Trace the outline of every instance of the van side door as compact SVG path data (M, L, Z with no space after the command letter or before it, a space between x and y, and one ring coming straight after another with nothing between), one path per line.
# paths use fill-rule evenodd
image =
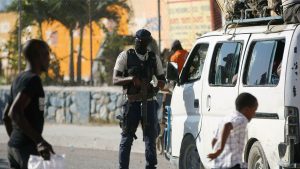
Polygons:
M201 39L193 48L188 57L184 65L181 73L179 79L179 83L175 87L173 91L171 103L172 113L171 121L172 125L172 132L171 136L172 144L172 155L179 157L180 150L180 146L184 135L188 133L196 135L198 126L200 119L200 113L199 109L201 106L201 91L202 85L201 78L204 62L206 58L209 45L209 41L205 40L201 41Z
M287 84L286 77L288 59L291 40L293 34L293 30L287 30L283 31L265 34L266 33L252 34L248 44L247 55L244 59L244 64L242 72L241 81L239 92L247 92L252 94L258 99L258 108L255 116L248 125L248 139L251 140L256 139L261 145L271 168L278 168L279 157L278 146L280 142L284 142L284 128L285 96L285 85ZM294 68L288 68L291 70Z
M200 136L197 139L197 145L199 152L201 160L204 166L209 168L211 167L207 155L213 151L212 148L211 142L214 137L214 133L218 127L220 121L223 117L235 112L235 100L238 94L239 85L239 72L241 67L241 63L246 46L249 40L250 34L240 34L235 35L224 35L215 37L214 41L211 42L213 49L210 60L208 60L208 65L203 72L202 106L202 122L199 127Z

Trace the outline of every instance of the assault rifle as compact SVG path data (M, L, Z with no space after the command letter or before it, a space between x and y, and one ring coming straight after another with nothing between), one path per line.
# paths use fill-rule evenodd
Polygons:
M147 79L143 78L142 79L142 83L140 92L141 92L142 99L141 108L143 124L143 136L145 137L146 132L149 125L148 123L147 114L147 102L149 98L148 93L148 86L151 85L154 87L157 87L158 81L155 76L152 76L152 80L149 85L149 81ZM155 113L157 112L152 112Z
M143 134L143 140L145 139L146 133L148 127L147 110L148 92L148 85L149 85L147 81L147 79L143 78L142 81L141 90L140 90L142 98L141 108L142 116L143 124L142 122Z

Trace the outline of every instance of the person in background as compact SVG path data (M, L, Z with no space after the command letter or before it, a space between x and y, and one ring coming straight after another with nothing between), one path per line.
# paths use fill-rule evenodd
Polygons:
M181 42L179 40L175 40L172 44L171 50L172 54L170 57L170 62L174 62L177 63L178 67L178 72L180 75L180 73L182 69L188 54L188 52L182 48Z
M157 145L160 154L163 154L164 140L163 141L164 135L164 130L166 126L166 122L165 118L167 115L167 113L165 107L170 105L172 94L173 89L175 86L175 82L173 81L171 81L167 83L161 93L163 94L162 99L162 110L161 114L162 116L160 119L160 135L158 136ZM179 40L175 40L172 44L170 51L171 55L169 55L170 57L166 60L168 61L177 63L178 67L178 73L179 75L182 69L188 54L188 52L182 48L182 46ZM165 54L168 51L164 51Z
M8 159L10 163L10 167L13 169L27 169L27 165L30 155L41 155L46 160L50 160L50 153L54 153L52 147L42 136L44 124L44 104L45 96L40 76L42 72L47 72L49 66L50 56L50 49L47 43L41 40L32 39L27 41L23 47L23 54L25 57L27 64L26 70L20 73L13 82L11 88L11 92L9 101L4 110L4 115L3 120L9 137L8 148Z

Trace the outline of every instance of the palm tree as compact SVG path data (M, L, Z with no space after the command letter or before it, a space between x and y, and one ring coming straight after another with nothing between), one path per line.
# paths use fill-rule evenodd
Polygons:
M41 40L42 38L42 22L47 21L50 19L47 13L49 7L45 1L41 0L23 0L22 2L21 0L22 6L22 16L21 29L23 30L29 26L32 25L36 25L37 23L39 30L39 36ZM10 34L10 38L6 44L6 49L8 50L9 56L9 62L14 70L17 69L18 65L18 51L16 50L18 47L18 32L19 26L17 23L16 25L14 29ZM18 0L13 0L11 4L6 8L6 12L18 12ZM24 59L21 64L21 67L24 68L25 64ZM20 18L19 17L17 21L18 22Z
M86 4L86 0L78 0L74 1L68 0L48 0L49 5L50 4L51 8L49 12L52 19L56 20L63 24L69 31L70 42L69 71L70 82L73 83L74 81L74 57L73 53L74 49L74 43L73 32L77 25L79 19L82 15L86 13L85 4Z
M74 41L73 32L78 26L80 30L80 38L78 54L77 59L77 81L80 82L81 80L81 62L82 54L83 34L84 28L89 22L89 18L92 21L98 21L103 18L113 19L118 23L119 16L115 13L108 10L108 7L112 5L117 5L129 11L129 7L127 5L124 0L109 0L105 1L99 0L78 0L74 1L70 0L23 0L22 3L23 16L22 17L22 28L25 28L30 25L38 24L40 38L42 39L42 23L45 21L57 20L67 28L69 32L70 42L69 65L69 72L70 82L73 83L74 81ZM9 6L8 11L18 11L18 0L13 0L13 3ZM89 12L92 14L89 16Z
M42 23L45 21L49 21L50 19L50 17L47 11L48 11L50 7L46 1L44 0L23 0L22 2L21 0L22 6L22 29L26 28L27 26L37 24L39 29L39 35L40 39L43 39L42 34ZM8 6L7 11L11 11L16 12L18 11L18 0L15 0Z
M106 1L92 0L85 0L85 2L82 7L86 12L86 15L81 15L78 22L79 23L80 37L79 48L77 58L77 82L81 82L81 67L82 49L83 35L84 27L88 25L89 24L89 20L94 21L98 21L103 18L111 19L117 22L118 22L120 16L119 16L115 13L108 10L108 7L112 5L117 5L129 11L129 8L125 1L115 0ZM90 12L90 17L89 15Z

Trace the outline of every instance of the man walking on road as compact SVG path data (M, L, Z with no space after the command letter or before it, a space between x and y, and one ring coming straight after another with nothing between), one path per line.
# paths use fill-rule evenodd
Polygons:
M161 61L158 56L151 52L147 51L147 47L152 39L151 34L148 30L142 29L136 32L135 41L135 49L130 49L127 51L123 51L118 57L114 68L113 83L116 85L122 85L127 96L127 100L123 107L122 118L121 116L122 137L119 150L119 169L128 169L129 165L131 147L134 138L136 138L135 133L140 121L142 122L145 145L146 169L155 169L157 164L156 145L156 141L159 131L159 127L157 115L157 109L158 105L155 97L158 90L164 88L165 80ZM147 118L144 118L145 112Z
M10 138L8 144L8 158L10 163L10 167L14 169L27 169L28 160L30 155L41 155L46 160L50 160L50 153L54 153L51 145L43 139L42 134L44 123L44 99L45 95L41 81L40 76L42 72L47 72L49 65L49 56L50 48L44 41L33 39L26 42L23 48L23 54L25 57L27 63L27 67L25 71L19 74L13 82L11 88L11 97L4 110L4 118L3 118L7 132Z

